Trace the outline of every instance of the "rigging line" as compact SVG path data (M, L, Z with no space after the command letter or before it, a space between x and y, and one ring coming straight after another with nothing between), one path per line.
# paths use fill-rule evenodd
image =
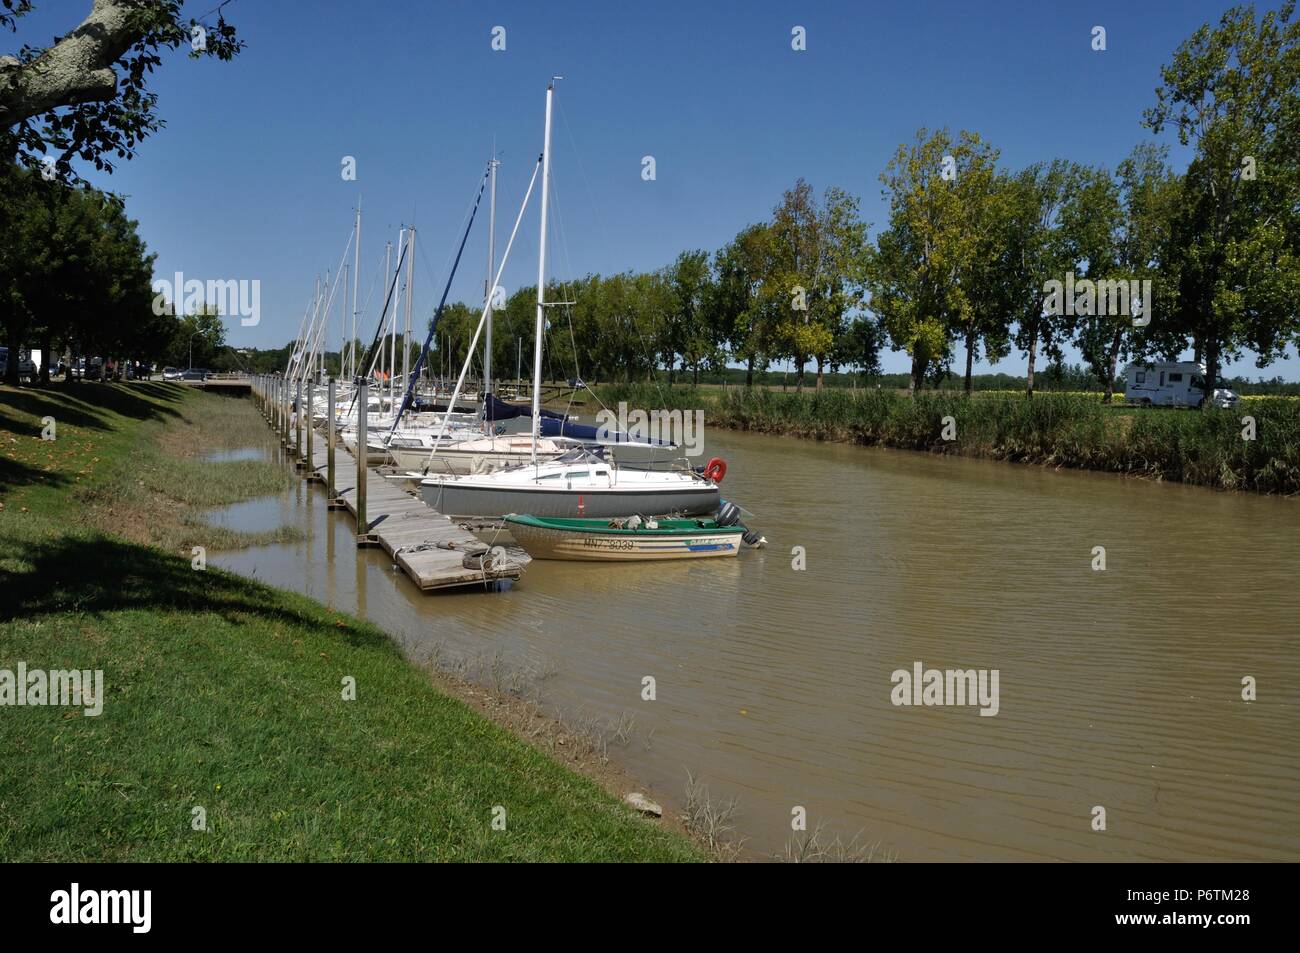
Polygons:
M592 188L590 178L587 173L562 101L557 98L557 104L563 125L569 138L579 172L587 191L589 200L603 243L603 247L612 247L607 230ZM661 400L665 397L662 384L657 375L657 366L651 354L651 377L657 386ZM643 349L649 350L645 334L633 316L632 323L641 339ZM585 388L588 393L592 393L591 388ZM552 192L556 191L553 183ZM582 380L580 372L577 376Z
M388 304L392 299L406 254L409 243L404 242L398 261L384 304L383 313L386 317ZM375 349L384 326L385 321L381 320L376 330L374 339L369 347L363 352L363 356L368 358ZM344 415L345 419L350 417L352 408L355 404L359 388L354 388L348 409ZM363 455L367 452L365 448L359 448L358 452ZM363 408L362 412L368 413L368 408ZM361 363L365 363L364 359Z
M375 287L380 285L383 272L383 256L381 255L377 258L374 274L370 280L366 297L357 316L359 318L363 316L367 310L371 301Z
M450 247L441 271L435 273L429 264L427 258L424 254L424 245L420 245L418 250L430 281L436 288L441 282L438 276L446 273L451 266L452 257L456 255L456 246L454 242ZM455 231L453 232L453 236L461 233L465 226L466 222L477 211L477 198L468 203Z
M443 311L479 206L488 181L490 167L484 172L463 234L437 309L431 321L429 329L411 378L406 381L406 388L401 407L396 414L388 436L390 440L397 427L402 415L410 405L419 372L426 358L431 340ZM448 400L448 415L452 410L454 401Z
M525 211L539 173L543 166L543 157L539 156L527 191L526 191L500 263L493 281L498 281L506 266ZM448 407L423 472L426 473L439 447L449 421L451 412L469 369L467 361L461 371L455 387L448 401ZM485 301L483 310L468 349L471 354L477 346L480 333L485 323L489 308L489 301Z

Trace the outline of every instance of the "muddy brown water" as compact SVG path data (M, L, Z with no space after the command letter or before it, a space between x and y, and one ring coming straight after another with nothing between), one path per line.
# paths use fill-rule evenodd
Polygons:
M745 505L770 545L732 559L613 566L536 561L508 591L422 594L378 550L356 551L349 516L327 511L321 487L298 484L286 495L233 506L213 517L238 528L293 523L306 530L302 542L215 555L210 562L361 615L388 631L414 661L462 659L515 672L557 714L610 721L634 715L633 737L610 754L671 805L679 805L689 769L719 798L738 798L740 830L758 854L776 853L788 841L796 807L829 834L875 841L902 860L1081 860L1300 859L1300 501L963 459L711 430L706 451L729 461L723 495ZM981 717L978 706L895 706L893 672L923 668L998 670L998 714ZM1256 680L1257 700L1241 698L1246 677ZM655 679L655 701L641 698L646 676ZM806 569L795 570L794 546L806 553ZM1093 569L1098 546L1105 548L1105 571ZM1105 831L1094 830L1097 807L1105 808Z

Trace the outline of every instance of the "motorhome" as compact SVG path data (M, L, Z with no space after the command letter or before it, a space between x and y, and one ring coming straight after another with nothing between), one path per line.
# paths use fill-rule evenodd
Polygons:
M1126 383L1125 396L1127 401L1150 406L1169 406L1200 407L1205 400L1205 365L1193 362L1163 362L1148 364L1130 364L1126 369ZM1234 392L1225 388L1215 388L1213 402L1215 406L1227 408L1235 405L1239 398Z

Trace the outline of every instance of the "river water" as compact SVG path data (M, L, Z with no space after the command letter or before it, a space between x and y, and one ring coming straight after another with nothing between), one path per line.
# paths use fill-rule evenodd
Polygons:
M747 506L769 546L731 559L614 566L538 561L507 591L421 594L379 550L355 550L350 516L326 511L323 489L299 483L287 495L233 506L215 518L244 529L296 523L307 535L298 543L213 555L211 563L311 596L377 623L416 661L489 658L533 677L549 710L611 722L632 714L634 736L611 754L672 806L679 805L689 769L720 799L738 798L740 830L760 856L783 848L797 807L829 834L877 842L900 860L1087 860L1300 859L1300 501L957 458L713 431L706 451L728 459L724 495ZM981 715L979 705L894 705L895 673L919 664L924 668L997 671L996 715ZM645 677L654 678L654 701L642 700ZM1256 700L1242 700L1247 677L1256 683Z

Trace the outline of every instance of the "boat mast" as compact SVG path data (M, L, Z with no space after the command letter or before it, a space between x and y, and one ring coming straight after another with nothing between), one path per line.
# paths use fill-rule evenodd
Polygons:
M495 149L490 165L490 211L488 237L488 246L486 306L485 348L483 362L483 384L484 406L486 409L486 395L492 391L492 359L493 351L492 318L494 266L497 168L500 164L495 158Z
M352 300L352 315L351 336L349 344L349 349L351 357L350 366L350 376L355 377L357 370L356 340L358 305L358 291L360 270L359 261L361 225L361 199L358 195L354 229L354 254Z
M388 390L389 394L390 412L393 406L395 394L396 348L398 329L398 316L399 308L398 301L395 297L393 304L393 312L390 326L391 336L389 343ZM397 245L398 249L404 250L406 227L402 225L399 229L399 240Z
M388 299L384 303L384 309L379 322L380 332L379 347L375 357L379 375L383 372L383 359L385 352L384 340L382 336L386 328L388 317ZM392 245L390 241L385 243L385 277L391 272L391 261ZM380 380L376 389L382 408L382 402L383 388Z
M402 366L403 370L403 402L410 384L410 342L412 327L413 260L415 251L416 229L412 225L407 239L409 243L406 280L405 325Z
M540 433L540 401L542 345L545 320L544 313L544 292L548 214L549 179L553 92L555 81L562 77L553 77L547 88L542 162L541 203L537 298L535 333L532 408L532 444L531 448L532 464L537 465L537 446Z

